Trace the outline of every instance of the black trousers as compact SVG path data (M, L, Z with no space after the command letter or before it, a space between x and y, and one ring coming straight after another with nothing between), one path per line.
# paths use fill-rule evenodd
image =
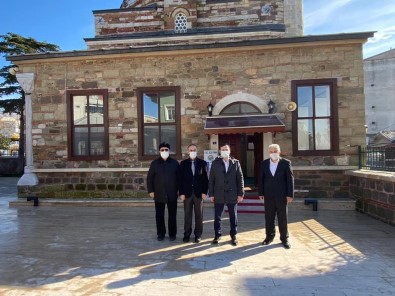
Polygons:
M264 198L265 213L266 237L271 239L275 237L275 219L277 215L280 236L280 240L283 242L287 240L289 236L288 230L287 213L288 212L287 201L286 199L274 198Z
M201 237L203 230L203 201L201 197L197 197L193 193L191 197L185 198L184 203L184 236L189 237L192 232L192 218L194 213L195 219L195 224L194 233L195 237Z
M177 233L177 201L173 201L175 202L169 202L165 203L159 202L155 202L156 217L157 235L160 236L165 236L166 232L165 217L165 208L167 203L168 215L168 221L169 235L170 237L174 236L175 237Z
M222 235L222 215L224 211L224 208L225 204L219 204L215 203L214 206L215 213L214 222L214 226L215 236L218 237ZM230 235L233 236L237 234L237 223L238 225L237 216L237 203L227 203L228 213L229 211L230 225L231 229L230 230Z

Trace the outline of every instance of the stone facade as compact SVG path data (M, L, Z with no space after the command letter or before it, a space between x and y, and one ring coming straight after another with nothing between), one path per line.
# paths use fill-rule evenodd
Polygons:
M362 45L371 33L344 34L325 36L297 36L302 34L302 1L281 0L275 1L171 1L157 2L145 1L123 2L122 9L95 11L96 37L85 39L90 50L9 57L22 73L35 73L34 90L31 95L33 108L32 133L34 169L39 181L37 186L18 186L20 196L35 194L42 197L135 197L146 196L145 178L150 162L138 156L142 145L139 141L142 132L139 128L138 95L138 88L175 86L180 89L180 128L181 149L184 154L190 142L198 145L201 153L206 149L217 149L218 135L206 136L204 128L208 104L213 103L216 116L226 106L236 102L249 102L263 114L268 114L267 102L274 99L277 107L276 116L283 121L285 127L283 132L265 132L261 138L264 149L260 148L259 153L265 156L267 145L275 142L281 146L282 155L292 161L295 171L297 189L307 189L317 197L344 197L349 179L342 173L358 164L357 147L365 141ZM293 130L292 113L286 109L292 97L291 84L296 80L329 79L336 79L339 154L319 156L294 156L292 144ZM108 92L108 120L109 160L71 161L68 151L69 140L66 92L70 90L104 90ZM174 33L174 17L178 12L186 15L187 31L181 34Z
M210 1L179 1L175 0L157 1L136 1L131 4L125 3L121 9L94 11L95 23L95 38L87 38L86 43L90 49L111 48L130 46L144 46L157 45L205 43L224 41L238 41L299 36L303 36L302 13L302 0L254 1L220 1L216 0ZM186 17L186 29L184 34L175 34L175 18L180 13Z
M298 47L294 45L289 48L244 50L236 53L204 53L198 54L137 57L130 56L119 59L108 57L102 58L98 57L82 60L67 59L56 61L40 61L34 64L20 66L24 71L37 73L35 92L33 96L33 126L34 166L38 171L41 183L55 184L62 180L63 188L77 189L78 184L86 183L84 190L95 188L100 184L95 175L75 178L87 178L82 182L70 177L39 173L39 170L58 169L119 168L147 168L150 163L138 160L138 127L137 100L135 91L136 87L178 85L182 90L181 106L182 124L181 136L183 152L189 143L194 142L203 150L210 149L209 142L203 131L205 118L207 114L206 107L210 101L216 104L225 97L236 94L251 94L266 102L271 96L276 99L278 111L286 126L286 132L277 134L275 140L282 147L283 155L293 161L294 166L348 165L357 163L356 153L345 146L361 143L364 139L364 105L361 49L360 45L345 45ZM291 112L286 111L286 104L291 96L290 81L301 78L307 79L334 77L338 78L339 118L340 123L339 139L341 150L341 156L315 157L293 157L291 141L292 135ZM110 161L100 161L80 162L67 160L67 115L65 91L69 89L89 89L91 88L107 88L109 92L109 123ZM138 189L144 189L145 184L137 177L138 181L132 180L125 185L117 186L124 183L107 181L102 195L107 196L107 189L135 190L138 183ZM325 196L337 196L336 190L327 186ZM261 110L264 114L268 110Z
M395 226L395 177L393 173L380 172L374 171L362 171L348 172L350 179L350 196L356 199L357 203L356 204L357 210L367 214L380 220Z
M281 145L284 156L293 160L294 165L337 165L346 158L346 164L357 164L356 151L345 146L360 144L364 136L364 106L362 64L360 57L360 46L348 46L319 47L264 50L265 49L217 55L208 53L178 56L144 57L116 59L110 58L94 58L81 61L63 61L24 66L23 71L34 71L38 74L33 102L33 144L36 149L34 156L35 168L122 167L145 167L137 158L138 123L136 87L177 85L182 87L181 111L182 119L182 146L186 147L192 140L204 149L209 149L208 137L203 134L204 120L207 114L206 107L210 101L215 104L228 95L243 93L253 94L266 102L270 96L276 98L279 113L283 118L287 131L276 135L276 141ZM290 99L290 81L302 77L306 79L336 77L338 81L340 136L341 155L334 157L304 157L292 158L290 140L292 135L291 126L291 113L286 111L286 104ZM109 88L109 126L111 159L103 163L81 163L67 162L67 126L65 89L89 89L91 88ZM261 110L264 114L268 110Z
M305 170L300 167L296 167L294 170L295 188L300 192L296 192L296 197L330 198L349 198L349 179L343 170L323 170L319 168L316 170L311 169Z
M96 36L117 35L139 32L143 30L152 32L166 30L174 30L174 14L178 11L183 12L187 15L188 29L211 27L216 28L220 27L249 26L267 24L279 24L292 23L294 28L292 33L286 34L289 36L299 36L303 35L302 17L302 1L286 1L282 0L272 1L252 0L254 1L219 1L215 0L185 1L170 0L156 1L136 1L131 4L126 5L118 10L102 11L94 11L96 30ZM283 19L286 13L288 13L287 20Z

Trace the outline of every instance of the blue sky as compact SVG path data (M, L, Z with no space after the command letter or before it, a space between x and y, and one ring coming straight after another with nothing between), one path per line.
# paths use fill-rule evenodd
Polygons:
M371 38L364 46L364 58L366 58L391 49L395 47L395 0L380 0L376 1L368 0L304 0L304 31L305 35L314 35L338 33L376 31L374 38Z
M82 49L86 48L83 38L88 37L94 37L94 24L92 10L115 9L120 7L122 0L66 0L60 1L46 0L32 1L22 0L8 1L2 0L0 6L0 35L10 32L16 33L25 37L32 37L39 41L44 41L56 44L64 51ZM367 0L304 0L304 17L305 35L314 35L353 32L377 31L376 35L364 47L364 58L389 50L395 47L395 0L381 0L377 1ZM0 57L0 66L4 63L4 59Z

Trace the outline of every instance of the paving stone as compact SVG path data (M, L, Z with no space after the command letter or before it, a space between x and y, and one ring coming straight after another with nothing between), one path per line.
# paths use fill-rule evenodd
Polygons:
M15 178L0 178L0 295L10 296L19 295L111 295L212 295L325 295L395 295L395 228L358 212L329 210L315 212L294 207L289 210L289 226L291 250L284 250L277 236L270 246L261 246L264 235L264 218L262 214L239 214L239 246L230 246L229 221L224 213L223 239L218 246L211 245L213 234L213 207L205 207L203 240L200 244L182 242L183 209L178 207L178 239L172 243L168 238L161 242L156 241L156 235L153 206L134 207L30 206L9 206L9 201L16 201Z

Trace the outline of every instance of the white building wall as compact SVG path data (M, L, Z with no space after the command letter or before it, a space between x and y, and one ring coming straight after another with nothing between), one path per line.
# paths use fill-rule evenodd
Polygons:
M370 60L364 60L365 86L365 101L366 99L365 107L366 115L367 135L370 139L374 135L383 130L395 130L395 58L388 58L390 59Z

